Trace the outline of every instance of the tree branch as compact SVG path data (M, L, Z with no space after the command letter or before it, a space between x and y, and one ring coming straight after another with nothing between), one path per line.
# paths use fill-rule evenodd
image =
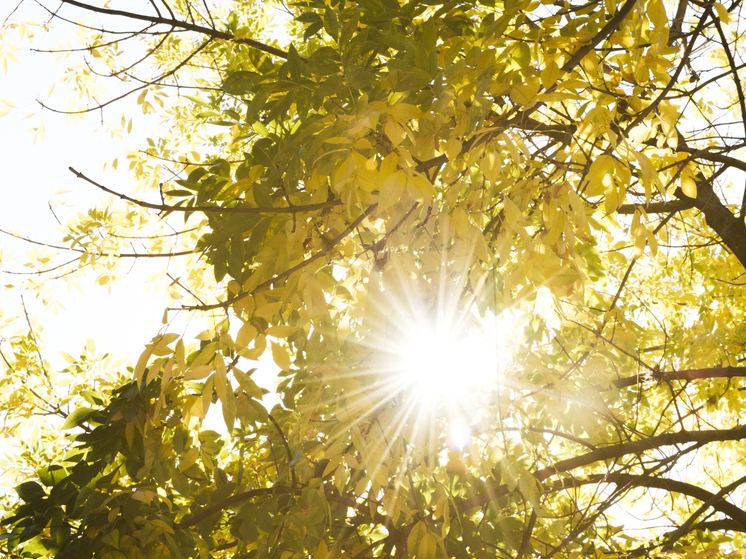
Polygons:
M583 58L601 42L607 38L613 31L617 29L622 22L632 10L636 3L636 0L628 0L592 39L588 44L580 48L560 69L564 72L570 72L574 67L578 65Z
M664 446L689 443L705 443L725 441L742 440L746 438L746 426L722 430L690 431L683 431L659 435L627 443L623 443L602 448L565 460L560 461L551 466L544 468L533 473L534 478L540 482L558 474L593 464L600 461L618 458L631 454L638 454L645 451ZM475 507L487 504L512 492L506 483L457 502L458 512L464 512ZM649 479L659 482L670 482L652 477ZM608 480L608 476L602 475L599 479ZM744 522L746 525L746 512L741 511L744 516Z
M293 214L301 212L312 211L334 207L341 204L341 200L335 200L321 203L306 205L298 205L290 207L279 207L275 208L261 207L257 208L239 207L201 206L186 207L151 203L133 198L110 189L94 181L71 167L68 169L79 178L91 184L104 191L141 207L162 211L171 212L195 212L228 214L232 213L237 214Z
M683 211L695 207L694 203L688 200L675 200L665 202L645 204L624 204L617 209L616 213L629 215L634 213L639 209L644 210L646 214L669 213Z
M676 371L667 371L655 372L648 376L641 375L623 378L612 381L615 387L620 389L635 385L649 380L657 382L675 381L687 381L718 378L731 378L746 377L746 367L732 367L727 367L706 368L698 369L691 369Z
M168 25L174 28L178 28L203 34L210 37L247 45L258 50L262 51L287 60L289 54L279 49L248 38L236 39L232 34L172 18L157 17L144 15L125 11L108 9L90 5L76 0L61 0L63 4L72 5L90 11L103 14L128 18L155 24L161 24Z

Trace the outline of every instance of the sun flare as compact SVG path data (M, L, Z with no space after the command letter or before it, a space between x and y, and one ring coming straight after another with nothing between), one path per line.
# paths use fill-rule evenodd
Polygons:
M438 407L450 418L470 418L476 409L477 401L495 390L499 384L500 362L507 358L505 339L509 332L513 319L508 316L497 319L486 319L468 329L458 320L428 322L420 321L410 324L393 343L389 350L392 358L391 370L397 379L397 384L408 400L433 411Z

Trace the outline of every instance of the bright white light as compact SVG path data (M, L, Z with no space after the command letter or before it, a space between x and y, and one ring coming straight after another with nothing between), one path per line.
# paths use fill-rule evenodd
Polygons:
M470 444L473 434L471 425L465 420L461 418L458 418L449 422L447 433L448 448L454 450L463 450Z
M452 417L470 416L470 406L481 396L495 388L498 382L498 368L499 350L502 345L495 335L495 325L488 322L475 332L461 332L455 328L419 324L397 342L393 354L395 362L392 368L397 375L405 393L418 402L430 406L442 403Z

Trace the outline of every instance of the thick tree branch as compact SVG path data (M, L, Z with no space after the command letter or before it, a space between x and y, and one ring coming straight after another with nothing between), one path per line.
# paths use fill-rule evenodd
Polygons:
M668 213L677 212L692 208L694 207L694 203L687 200L677 200L673 201L646 204L624 204L617 209L616 213L629 215L634 214L639 209L644 210L646 214Z
M540 482L559 474L606 460L618 458L632 454L636 455L648 450L665 446L689 443L705 443L727 441L742 440L746 438L746 425L732 429L697 431L683 431L654 436L631 442L601 448L570 459L560 461L551 466L544 468L533 473L534 478ZM464 512L475 507L484 505L512 492L506 483L472 496L457 503L457 511ZM669 481L650 477L656 481ZM746 524L746 511L743 518Z
M612 381L616 388L624 388L638 384L647 381L663 382L670 381L687 381L718 378L731 378L746 377L746 367L718 367L714 368L692 369L676 371L667 371L655 372L648 376L641 375L619 379Z
M673 544L690 531L695 522L708 508L713 507L719 502L724 500L724 497L746 482L746 475L724 487L716 493L704 500L701 506L678 528L667 535L667 540L663 548L666 551L671 551Z
M697 190L697 197L693 199L688 197L678 190L674 193L682 200L689 201L704 214L707 225L714 230L737 259L746 269L746 225L743 219L736 217L723 203L713 189L712 182L706 178L700 173L695 179Z

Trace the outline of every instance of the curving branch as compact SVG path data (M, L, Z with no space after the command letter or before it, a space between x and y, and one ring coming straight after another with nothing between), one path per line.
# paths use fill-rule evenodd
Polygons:
M539 483L561 473L566 472L602 461L619 458L631 454L639 454L645 451L665 446L690 443L704 443L741 440L746 439L746 426L723 430L683 431L659 435L635 441L605 447L568 459L560 461L548 467L535 471L532 475ZM506 495L515 490L510 490L507 484L502 484L457 502L457 511L464 512L475 507L488 504L496 499ZM658 478L650 477L653 482L668 482ZM607 475L602 475L600 479L608 479ZM649 476L643 476L646 480ZM746 523L746 511L744 517Z
M74 0L61 0L63 4L70 5L89 11L102 14L127 18L145 22L152 24L160 24L167 25L175 29L181 29L189 31L197 32L215 39L220 39L246 45L256 49L278 57L287 60L289 54L280 49L262 43L252 39L244 38L237 39L233 34L202 26L185 21L179 20L173 17L169 18L157 16L151 16L125 11L102 8Z
M70 171L79 178L112 195L141 207L156 210L170 212L194 212L228 214L295 214L301 212L314 211L334 207L342 204L341 200L334 200L321 203L305 205L295 205L291 207L260 207L256 208L242 207L198 206L187 207L161 204L155 204L133 198L113 190L94 181L70 166Z

